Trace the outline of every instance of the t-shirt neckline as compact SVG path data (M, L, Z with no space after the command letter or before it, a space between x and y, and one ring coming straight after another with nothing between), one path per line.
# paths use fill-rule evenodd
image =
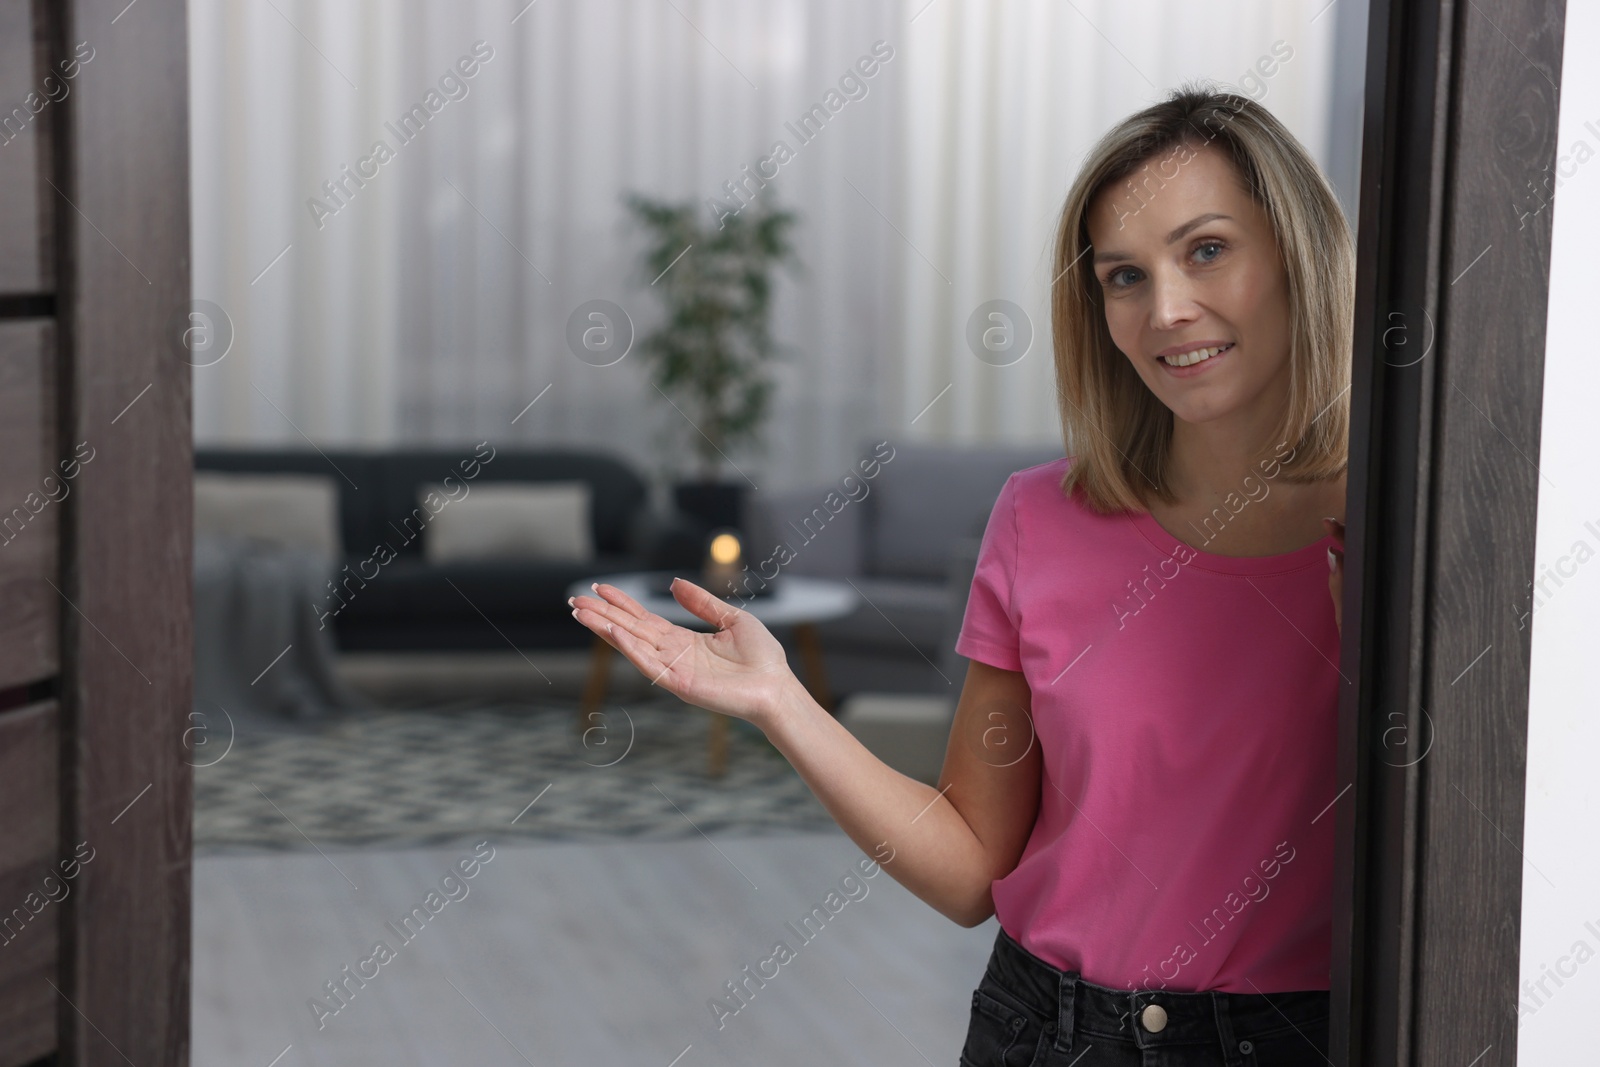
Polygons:
M1168 556L1173 556L1180 547L1194 554L1189 564L1208 570L1229 574L1258 575L1293 570L1310 565L1320 558L1326 560L1326 550L1336 542L1332 535L1326 534L1313 543L1291 552L1264 556L1225 556L1187 544L1170 533L1147 511L1134 511L1130 516L1132 522L1151 544Z

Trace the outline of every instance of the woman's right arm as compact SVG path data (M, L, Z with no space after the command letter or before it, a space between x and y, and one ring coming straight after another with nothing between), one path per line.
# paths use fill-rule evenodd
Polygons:
M789 669L785 649L756 618L692 583L679 579L670 588L680 605L717 629L700 634L664 620L612 585L596 585L596 595L573 598L574 617L624 654L647 678L693 705L752 722L774 743L850 838L903 885L942 914L963 926L976 926L993 914L990 883L1014 869L1034 826L1040 794L1042 763L1032 728L1031 695L1023 674L971 660L951 730L938 789L898 772L876 757L813 699Z
M904 775L878 759L796 682L766 715L753 720L792 765L849 837L898 881L946 917L966 927L976 926L994 913L990 882L1014 870L1035 823L1040 795L1042 762L1031 724L1031 694L1022 674L970 660L937 788Z

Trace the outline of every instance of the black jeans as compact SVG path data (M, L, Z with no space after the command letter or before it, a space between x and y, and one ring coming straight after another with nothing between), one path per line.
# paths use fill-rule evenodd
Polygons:
M1061 971L1028 951L1001 929L986 969L973 995L969 1032L960 1056L960 1067L1322 1067L1327 1064L1329 993L1325 990L1279 992L1267 994L1113 989L1084 981L1078 971Z

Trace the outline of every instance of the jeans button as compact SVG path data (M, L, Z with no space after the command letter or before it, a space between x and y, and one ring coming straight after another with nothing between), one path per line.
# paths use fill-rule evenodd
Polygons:
M1011 1028L1015 1031L1020 1031L1025 1024L1025 1020L1021 1017L1017 1017L1012 1019Z
M1253 1045L1251 1041L1247 1040L1242 1040L1239 1044L1239 1053L1249 1055L1253 1050Z

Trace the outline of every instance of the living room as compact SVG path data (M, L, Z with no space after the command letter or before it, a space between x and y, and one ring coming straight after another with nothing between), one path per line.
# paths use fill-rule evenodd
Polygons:
M1230 20L1172 3L1157 24L1116 9L1005 12L970 4L444 4L415 0L399 12L205 2L190 5L194 294L183 343L195 371L194 1049L205 1063L416 1062L612 1062L692 1054L698 1062L876 1062L959 1047L997 921L965 927L925 906L853 841L760 728L677 699L576 618L570 600L609 582L670 623L705 630L666 584L681 576L763 621L807 693L879 759L914 780L938 787L967 661L954 651L990 512L1010 474L1065 455L1050 341L1050 225L1079 161L1105 126L1159 95L1137 72L1160 69L1162 88L1206 76L1266 103L1316 154L1354 213L1360 53L1349 54L1349 17L1239 2Z

